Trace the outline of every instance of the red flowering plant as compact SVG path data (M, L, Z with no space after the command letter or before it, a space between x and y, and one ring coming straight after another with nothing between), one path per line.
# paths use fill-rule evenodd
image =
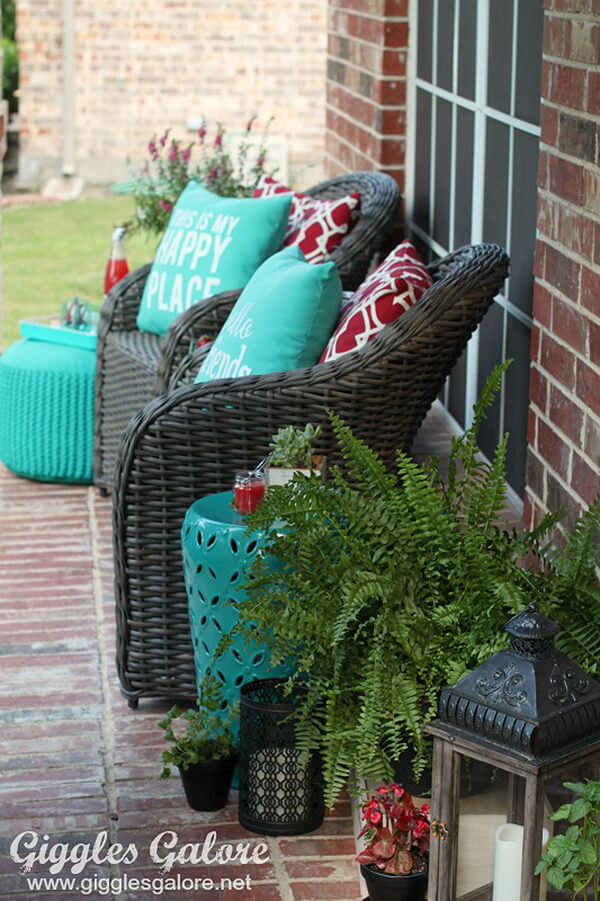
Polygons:
M154 135L147 146L149 156L140 171L132 170L133 183L132 192L136 205L135 219L128 226L130 232L143 231L159 235L165 230L174 205L190 180L195 180L220 196L233 197L244 197L251 196L262 174L266 172L266 138L271 119L265 129L254 160L248 160L252 142L250 136L256 117L253 116L247 123L244 136L239 143L234 160L226 147L225 129L217 122L214 138L209 138L206 124L202 124L198 132L196 141L188 143L171 138L169 128L159 137ZM199 159L194 163L195 148L199 148Z
M373 866L384 873L396 875L407 875L423 872L427 869L426 854L429 848L430 836L429 805L424 803L421 807L415 807L412 796L401 786L394 783L380 786L370 800L361 807L365 824L359 836L366 836L367 843L366 848L355 858L360 864Z

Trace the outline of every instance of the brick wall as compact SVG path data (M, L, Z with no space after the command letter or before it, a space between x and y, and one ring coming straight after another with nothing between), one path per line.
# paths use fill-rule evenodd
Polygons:
M406 103L406 75L408 36L408 0L329 0L327 85L326 169L330 175L353 170L372 169L384 171L394 176L403 190L404 183Z
M530 384L529 441L525 518L527 525L547 510L565 509L572 520L583 504L588 505L596 493L600 450L600 180L599 157L600 125L600 2L596 0L546 0L539 170L538 231L535 268L534 319L531 349L532 363Z
M76 153L79 174L94 183L127 176L126 156L139 161L153 132L172 126L174 135L192 139L186 128L187 117L205 115L211 122L220 119L227 128L243 128L250 114L256 112L263 124L273 114L276 118L271 131L288 137L290 172L300 186L310 184L321 176L324 147L326 43L326 0L228 0L217 4L212 0L173 0L165 5L157 0L132 0L128 5L114 0L78 0L76 7ZM62 0L19 0L17 28L21 57L21 174L24 182L38 182L60 171L62 104Z

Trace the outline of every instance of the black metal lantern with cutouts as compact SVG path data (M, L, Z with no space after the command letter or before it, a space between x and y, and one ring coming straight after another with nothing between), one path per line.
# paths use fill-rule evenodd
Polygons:
M574 769L600 752L600 684L553 646L559 628L532 605L505 625L511 643L455 684L444 688L440 694L437 719L424 728L434 739L431 811L432 819L432 840L430 852L428 901L454 901L457 897L457 868L460 764L462 755L504 770L509 773L507 815L509 822L523 824L520 901L538 901L540 880L533 872L540 857L545 797L544 785L550 778ZM473 901L492 897L492 885L466 896Z

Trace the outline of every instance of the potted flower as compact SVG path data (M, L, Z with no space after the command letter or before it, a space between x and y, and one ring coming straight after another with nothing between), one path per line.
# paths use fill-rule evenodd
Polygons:
M164 738L172 746L161 754L164 766L160 778L168 778L171 774L171 765L178 768L188 803L192 809L203 811L218 810L226 805L231 781L237 758L233 743L229 720L224 720L215 712L214 691L204 687L203 695L199 701L197 710L190 709L183 713L176 704L158 724L165 734ZM173 727L174 722L180 718L186 722L185 731L177 735Z
M395 784L383 784L362 808L362 814L365 824L360 834L366 838L366 848L355 858L361 864L361 873L367 885L370 901L424 901L427 885L427 855L430 837L429 804L416 808L411 797L402 786Z
M269 456L269 464L267 472L268 485L283 485L290 481L297 472L308 475L312 472L324 477L326 458L322 455L314 454L314 443L321 433L321 426L314 427L311 423L307 423L304 429L290 425L279 429L273 437L270 443L271 452Z
M573 899L600 898L600 780L586 780L585 782L565 783L565 787L577 795L572 803L562 805L551 817L554 821L566 820L569 824L566 833L554 836L550 841L536 869L536 875L546 871L548 883L557 890L569 890Z

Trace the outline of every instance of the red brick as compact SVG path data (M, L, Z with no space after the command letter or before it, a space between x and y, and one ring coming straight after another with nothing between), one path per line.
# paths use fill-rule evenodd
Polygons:
M572 352L552 339L548 334L544 333L542 340L541 355L541 363L544 369L552 375L561 383L566 387L572 389L575 382L575 358Z
M600 456L600 423L594 419L588 414L586 418L584 448L585 452L589 458L597 461Z
M588 355L590 362L600 367L600 326L596 323L590 320L588 323L589 349L589 355Z
M528 442L532 447L536 447L536 431L537 419L533 410L530 408L528 411L528 415L527 438Z
M387 76L393 76L406 77L407 71L407 55L406 50L392 49L384 49L382 60L382 73Z
M577 394L584 404L593 411L596 415L600 415L600 376L582 360L578 360L577 367Z
M382 140L381 148L381 152L379 160L383 166L403 166L405 161L404 144L403 140L395 138L391 138Z
M537 281L534 286L533 308L532 313L533 319L550 329L552 320L552 294L541 284Z
M531 332L530 358L533 362L537 362L539 357L540 337L541 334L540 329L534 322Z
M581 209L575 210L556 200L555 208L556 222L555 240L563 244L569 249L591 260L593 253L593 246L594 230L592 220L582 215Z
M584 169L578 164L550 155L548 161L548 169L549 173L548 184L550 191L560 197L573 203L581 205L584 198Z
M569 22L569 27L570 33L567 37L568 50L567 54L570 59L592 64L597 65L600 58L600 26L597 22L578 19L574 19Z
M575 109L583 109L583 105L585 89L585 71L582 69L556 63L550 63L544 70L543 88L545 92L544 96L549 100L559 105Z
M405 136L406 114L403 107L390 109L380 109L377 124L378 131L383 135L390 136Z
M569 56L570 32L568 20L550 15L546 15L544 21L543 48L545 53L550 56L566 58Z
M541 143L549 144L554 147L557 143L558 125L558 110L542 102L540 110L540 118L541 134L540 139Z
M534 275L543 280L545 272L545 263L546 251L547 245L542 240L538 239L536 243L533 269Z
M291 858L296 857L314 856L319 857L346 856L350 855L354 856L356 852L354 838L323 839L308 837L299 837L279 841L280 847L284 855Z
M374 82L373 91L373 99L378 103L384 106L404 106L406 99L406 80L400 78L390 80L382 79Z
M587 331L587 319L581 315L580 309L557 298L553 299L553 333L564 341L575 350L581 353L585 352L585 347Z
M389 48L406 48L408 45L408 22L396 22L392 21L385 24L385 46Z
M384 0L384 16L389 17L407 17L409 12L409 0ZM364 0L356 0L360 4L364 4Z
M581 303L591 312L595 315L600 317L600 272L582 265L581 274L581 291L580 295Z
M352 899L352 901L356 901L359 889L358 878L354 881L350 882L334 881L336 882L326 882L319 880L312 882L296 882L292 881L290 884L294 901L330 901L345 901L345 899Z
M546 150L541 149L538 156L537 177L537 183L538 187L545 188L549 187L549 154Z
M584 171L583 178L583 204L585 209L600 217L600 172L588 168Z
M544 375L536 366L532 366L530 370L530 383L529 392L530 402L535 405L544 413L546 409L547 393L547 381Z
M579 294L580 264L575 260L553 247L547 246L544 273L545 280L568 297L575 300Z
M588 84L587 107L588 111L595 115L600 115L600 71L588 72Z
M579 443L583 421L583 411L575 402L556 387L551 385L550 389L549 416L552 422L574 442Z
M592 120L579 115L575 115L562 110L559 115L559 135L558 146L561 152L575 157L586 162L593 163L596 157L596 123Z
M597 495L599 486L598 471L594 469L581 457L574 452L571 482L571 486L584 501L586 505L590 505Z
M541 457L548 463L554 471L564 479L567 478L571 449L555 431L540 419L537 426L537 449Z

